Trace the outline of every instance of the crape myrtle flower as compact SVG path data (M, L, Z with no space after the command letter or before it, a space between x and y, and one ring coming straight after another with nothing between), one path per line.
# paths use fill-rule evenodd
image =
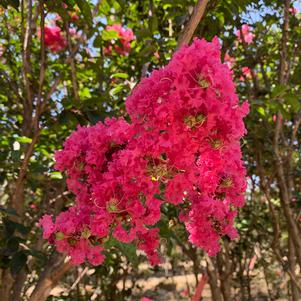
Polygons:
M108 119L91 127L78 127L65 142L62 150L56 152L56 169L66 172L68 189L75 195L75 204L66 211L59 214L54 221L48 214L41 218L40 223L44 230L44 238L56 246L58 251L69 254L74 264L80 264L86 260L95 265L101 264L105 258L103 252L107 241L113 237L123 243L131 243L144 252L152 265L160 264L159 245L159 230L156 225L161 217L160 206L165 203L171 203L179 208L179 219L186 224L190 242L203 249L211 256L216 255L220 248L219 242L224 235L232 239L237 237L234 221L238 208L243 206L246 187L246 171L241 158L240 139L246 132L243 120L249 110L248 103L240 104L237 96L229 67L221 62L220 46L217 37L211 42L195 39L191 46L185 46L175 53L169 64L141 81L126 100L126 108L131 120L130 124L121 118Z

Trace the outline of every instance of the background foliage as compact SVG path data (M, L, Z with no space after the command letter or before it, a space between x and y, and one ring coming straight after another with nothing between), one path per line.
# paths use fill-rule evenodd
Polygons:
M249 134L242 143L249 179L246 203L236 222L241 237L235 242L223 241L223 251L216 257L210 258L187 243L187 236L172 207L163 208L165 216L159 227L166 246L161 250L166 258L165 265L152 269L145 266L144 257L137 253L133 245L124 245L113 240L114 251L107 255L106 263L98 268L72 267L43 240L37 221L45 213L55 214L72 204L73 197L66 189L64 176L53 169L53 154L77 125L94 124L108 116L125 116L124 100L140 79L168 62L177 45L179 34L190 18L195 2L187 0L104 0L100 1L76 0L61 1L1 0L0 5L0 128L1 132L0 151L1 162L0 169L0 272L1 300L135 300L144 295L146 291L137 284L138 279L157 275L195 274L195 282L189 284L185 295L174 291L176 300L189 299L202 274L207 274L213 300L275 300L281 297L287 300L299 300L301 256L300 213L301 204L300 183L300 133L301 17L293 8L301 8L300 1L258 0L210 0L205 13L194 35L211 40L217 34L222 44L222 52L234 58L233 74L241 100L249 99L251 111L246 121ZM56 54L42 47L40 29L54 20L59 14L62 30L72 28L79 34L69 37L67 47ZM116 36L105 28L109 24L120 24L133 30L135 36L128 56L113 52L108 56L103 51ZM244 24L249 24L255 37L252 43L238 42L236 32ZM53 297L49 292L59 283L62 290ZM157 301L155 292L146 292ZM74 21L71 17L73 13L79 17ZM132 285L125 285L127 279Z

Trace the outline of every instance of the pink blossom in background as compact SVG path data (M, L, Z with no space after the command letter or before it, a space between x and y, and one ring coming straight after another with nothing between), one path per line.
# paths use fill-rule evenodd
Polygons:
M113 50L113 49L112 45L108 45L107 47L104 47L103 51L105 55L111 55Z
M181 296L186 298L189 297L190 294L189 287L187 289L183 290L180 294Z
M147 297L144 297L139 300L141 301L153 301L153 300Z
M39 221L39 225L43 227L43 238L46 239L50 238L50 236L54 233L55 229L55 225L54 224L51 216L49 215L44 215Z
M289 7L289 12L293 14L294 14L294 15L299 13L298 9L295 7L291 7L290 9Z
M115 24L110 26L111 25L106 26L106 30L112 30L117 32L118 34L118 40L121 44L121 46L113 43L113 47L110 45L109 47L105 48L104 52L105 54L109 54L113 51L112 50L114 48L117 53L121 55L126 55L130 52L131 46L130 42L134 39L134 35L132 29L126 29L119 24Z
M274 123L275 122L277 121L277 115L274 114L272 117Z
M232 69L235 63L235 58L231 57L228 53L226 53L224 59L225 64L230 68L228 69Z
M254 268L255 264L257 260L257 255L254 255L251 259L249 265L249 269L251 272Z
M171 203L178 207L181 221L185 223L191 243L203 249L212 257L220 250L220 240L224 236L234 239L238 236L233 224L238 208L243 206L246 187L246 171L241 158L240 139L246 132L243 120L249 110L247 102L240 105L228 65L221 63L220 45L216 37L212 42L195 39L191 46L185 46L175 53L169 64L141 81L126 100L126 110L132 122L119 118L108 119L89 127L78 127L64 143L63 149L55 153L56 170L67 172L67 187L75 196L75 204L66 211L59 214L54 223L49 215L45 215L39 222L44 229L44 237L56 246L58 251L70 255L74 264L79 264L87 260L93 265L101 264L104 259L104 242L112 237L122 243L134 243L139 250L143 251L152 265L159 264L162 260L159 250L160 244L159 229L155 226L161 217L161 204ZM164 192L159 188L165 186Z
M201 278L196 288L196 291L193 297L192 296L192 301L201 301L202 299L202 294L206 284L208 280L208 276L204 274Z
M61 28L57 26L45 26L44 30L45 36L45 44L52 52L56 53L62 50L66 47L67 44L66 39L63 34Z
M57 26L57 23L63 22L62 18L57 14L56 14L54 19L53 19L50 21L52 26Z
M244 40L244 42L248 44L252 43L253 40L255 36L253 33L251 33L249 25L245 24L243 24L241 30L239 29L237 30L236 35L238 37L238 41L241 42ZM242 36L241 35L242 32ZM241 37L243 36L243 38Z
M71 21L73 22L77 22L79 19L79 17L77 13L75 11L74 13L70 13Z
M246 76L250 75L251 73L251 71L249 67L243 67L242 69L242 73Z
M277 120L277 116L275 113L272 117L273 122L275 122L275 124ZM284 121L283 120L283 118L281 115L280 117L280 122Z
M0 58L2 56L5 50L5 47L2 45L0 45Z
M242 75L240 78L241 81L245 81L245 79L249 77L250 75L251 77L251 71L249 67L243 67L242 70L243 77Z
M74 28L69 28L69 33L72 38L76 39L80 39L82 36L80 32L79 32Z

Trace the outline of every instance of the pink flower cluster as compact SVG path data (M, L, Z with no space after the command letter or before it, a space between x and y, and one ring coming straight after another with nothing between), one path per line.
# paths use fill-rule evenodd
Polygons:
M44 30L45 38L45 44L50 50L52 52L56 53L64 49L67 45L66 39L62 32L61 28L55 25L51 26L45 26Z
M239 42L241 42L243 41L248 44L251 44L255 36L250 30L250 29L249 25L245 24L241 26L243 27L242 28L237 30L236 35L238 38Z
M113 49L119 54L124 56L129 54L131 47L131 42L134 38L134 35L132 29L127 29L123 28L120 24L115 24L111 26L106 26L106 30L109 31L113 31L117 32L118 36L118 38L117 43L113 44L112 45L112 40L110 45L104 49L105 54L111 54Z
M230 70L234 67L235 63L235 58L230 56L227 52L224 57L224 63L228 66Z
M244 81L247 79L245 78L250 78L251 76L251 69L248 67L242 67L241 72L242 70L242 75L239 79L242 81Z
M45 41L45 45L51 52L56 53L61 51L66 48L67 44L67 40L65 35L61 28L63 26L63 22L62 19L59 15L55 15L57 16L52 20L51 25L47 25L44 27ZM68 12L70 16L71 22L75 22L78 21L79 17L78 16L77 11ZM70 28L69 31L70 36L76 39L80 38L80 34L77 32L75 28ZM63 5L64 9L67 9L68 7L64 2ZM39 31L39 36L41 36L41 34Z
M59 251L68 253L76 265L87 259L92 264L100 264L104 259L103 251L106 242L111 236L123 243L135 243L138 249L143 250L153 265L161 262L157 251L159 244L159 230L155 225L161 218L160 206L165 203L171 203L178 207L181 221L185 223L192 243L206 251L211 255L215 255L220 249L219 242L222 236L228 235L232 240L237 234L233 224L237 208L243 205L246 186L245 169L241 160L240 139L246 132L242 118L248 113L248 103L240 105L231 76L229 68L220 62L220 47L217 37L211 42L196 39L190 47L186 46L180 49L166 67L153 73L136 87L126 102L127 111L131 119L131 123L127 123L124 119L109 119L90 127L80 127L64 142L64 149L56 153L56 169L68 172L68 188L76 195L76 204L68 210L59 214L54 223L50 216L46 215L39 221L44 229L44 237L57 246Z
M295 15L299 13L299 10L295 7L290 7L289 10L289 12Z

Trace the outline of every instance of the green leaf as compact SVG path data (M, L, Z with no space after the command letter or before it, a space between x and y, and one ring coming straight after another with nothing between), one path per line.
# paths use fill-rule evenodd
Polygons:
M102 37L101 35L97 35L93 43L93 46L97 48L101 48L102 46Z
M139 54L140 57L147 57L151 55L157 50L156 46L152 45L146 45L141 51Z
M21 143L31 143L32 142L32 138L31 138L24 136L20 136L22 137L17 137L16 140L17 141Z
M150 32L149 28L143 28L139 30L138 29L136 36L137 36L137 40L139 41L143 41L145 38L150 37L151 37L151 30Z
M163 196L161 196L161 195L156 193L155 195L154 193L154 198L155 198L159 200L165 201Z
M297 112L300 109L301 105L300 101L298 96L293 93L287 93L284 97L285 101L292 107L293 111L293 112Z
M126 4L126 1L124 0L117 0L118 3L121 8L124 9Z
M18 215L15 209L11 208L8 208L0 207L0 212L1 212L5 214L14 216L18 216Z
M123 92L124 86L122 83L121 85L119 85L114 88L109 92L113 95L119 94L122 90Z
M50 178L56 180L64 179L63 178L63 177L61 173L62 172L55 171L54 173L53 171L50 175Z
M117 31L113 30L104 30L102 33L102 39L106 41L119 38L119 35Z
M12 254L18 251L19 247L19 243L23 241L25 241L20 238L15 236L13 236L9 238L7 242L6 251L9 253L7 254Z
M26 264L27 260L27 253L23 251L18 251L12 258L12 259L10 263L10 267L11 273L15 278L17 275Z
M6 9L7 7L7 5L9 5L16 9L18 11L20 3L20 1L18 0L9 0L7 1L0 1L0 5L3 5Z
M127 258L132 264L136 269L138 266L139 261L138 258L136 251L137 249L135 244L131 243L126 244L119 241L113 237L111 237L106 243L106 248L115 247L125 256L127 257Z
M154 15L150 17L149 20L149 27L151 32L153 33L157 31L158 27L158 18Z
M280 84L276 86L275 87L272 92L271 96L274 100L276 98L281 98L289 88L288 86L281 84Z
M265 111L263 107L259 107L257 110L260 115L265 116Z
M116 74L113 74L112 73L111 78L120 78L127 79L128 78L128 74L126 73L114 73Z
M162 220L160 221L155 225L159 228L159 233L160 237L169 238L171 237L171 232L169 228L168 227L167 223Z
M85 0L77 0L77 3L80 9L83 14L83 15L89 26L90 27L92 27L93 23L93 19L91 9L89 3Z
M16 231L23 235L27 235L30 229L21 224L13 221L6 218L3 220L7 237L11 236Z
M100 111L93 112L95 111L86 111L86 115L88 116L89 120L92 124L95 124L100 121L104 121L106 117L107 117L110 115Z
M8 5L8 4L6 0L0 0L0 5L4 7L6 10Z

